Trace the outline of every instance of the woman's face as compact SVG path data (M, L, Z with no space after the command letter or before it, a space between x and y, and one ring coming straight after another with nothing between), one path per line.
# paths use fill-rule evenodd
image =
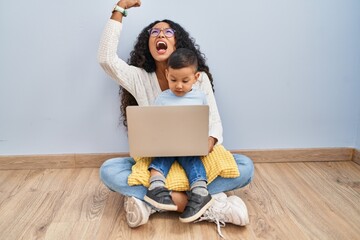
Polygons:
M175 35L171 36L172 34L172 29L171 29L169 24L164 22L160 22L156 24L155 24L152 29L156 29L156 31L153 31L153 34L150 34L149 41L148 41L150 52L155 61L160 62L167 61L167 60L171 54L175 51ZM154 36L158 33L160 33L156 36Z

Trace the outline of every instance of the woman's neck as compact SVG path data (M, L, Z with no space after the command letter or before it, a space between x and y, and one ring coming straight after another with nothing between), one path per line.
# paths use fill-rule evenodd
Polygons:
M166 62L156 62L156 71L155 71L159 84L161 90L163 91L169 89L168 83L167 81L165 72L166 68Z

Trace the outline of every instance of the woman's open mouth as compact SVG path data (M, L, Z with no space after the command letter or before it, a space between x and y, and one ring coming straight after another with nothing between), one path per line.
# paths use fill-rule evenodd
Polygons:
M167 45L166 42L162 41L158 41L156 44L156 48L158 53L161 54L165 53L167 49Z

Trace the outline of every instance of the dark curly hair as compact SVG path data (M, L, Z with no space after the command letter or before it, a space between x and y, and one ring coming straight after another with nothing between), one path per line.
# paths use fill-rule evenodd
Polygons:
M195 52L197 56L198 60L198 70L205 72L208 76L214 92L213 78L206 63L206 59L204 54L200 51L200 47L195 43L195 39L191 37L187 31L177 23L167 19L161 21L157 20L147 26L142 30L138 36L133 49L130 54L130 59L128 60L128 64L134 66L139 67L150 73L155 72L156 68L155 61L151 55L148 44L149 36L148 29L152 28L155 25L160 22L165 22L169 24L171 28L175 30L175 38L176 42L175 47L176 49L181 48L187 48ZM125 89L120 86L119 93L121 97L120 103L121 103L120 107L123 125L127 128L127 124L126 107L133 105L138 105L136 99Z

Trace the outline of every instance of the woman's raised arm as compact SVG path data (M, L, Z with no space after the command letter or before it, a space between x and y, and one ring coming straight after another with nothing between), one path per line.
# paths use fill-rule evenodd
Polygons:
M98 53L98 60L101 66L107 74L119 84L127 90L132 94L136 94L136 90L143 84L138 76L143 70L133 66L129 66L126 62L118 57L117 52L119 40L123 24L122 19L126 14L120 13L129 8L140 6L141 2L138 0L121 0L116 4L121 8L113 11L111 18L106 25L101 39L99 48Z

